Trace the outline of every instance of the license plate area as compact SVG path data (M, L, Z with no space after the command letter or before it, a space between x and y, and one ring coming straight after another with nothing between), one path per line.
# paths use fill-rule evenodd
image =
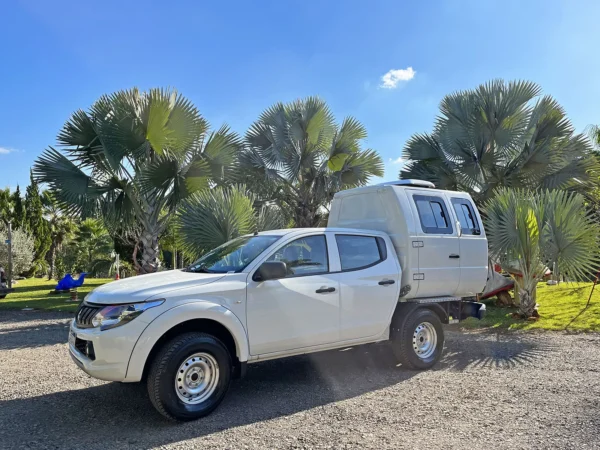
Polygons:
M76 339L76 335L74 332L70 331L69 330L68 342L70 346L75 347Z

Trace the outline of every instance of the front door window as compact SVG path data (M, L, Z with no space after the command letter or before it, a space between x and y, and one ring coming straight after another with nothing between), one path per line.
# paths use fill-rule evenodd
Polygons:
M267 261L280 261L286 263L289 277L294 276L300 276L313 275L327 273L329 269L326 240L324 235L299 238L285 245L274 253Z

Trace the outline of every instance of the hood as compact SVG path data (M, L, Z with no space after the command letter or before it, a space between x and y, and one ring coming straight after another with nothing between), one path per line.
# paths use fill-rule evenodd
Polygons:
M211 283L223 278L226 274L199 273L185 272L181 270L172 270L151 274L141 275L112 282L103 285L95 289L86 296L85 300L90 303L107 304L121 304L138 302L142 302L170 291L178 290Z

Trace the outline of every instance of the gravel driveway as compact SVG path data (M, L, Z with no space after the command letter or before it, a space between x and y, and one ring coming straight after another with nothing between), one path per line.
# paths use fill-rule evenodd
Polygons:
M411 372L392 365L381 347L373 346L250 365L247 378L233 383L227 398L217 411L204 420L182 424L167 423L155 412L145 394L145 386L101 382L88 377L71 362L66 345L68 314L0 311L0 448L205 448L517 448L600 448L600 335L569 335L561 333L507 334L449 332L443 362L429 372Z

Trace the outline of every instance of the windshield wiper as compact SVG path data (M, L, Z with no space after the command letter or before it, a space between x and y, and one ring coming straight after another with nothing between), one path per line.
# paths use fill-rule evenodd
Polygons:
M200 266L196 268L192 268L192 266L189 266L185 269L184 270L188 272L197 273L215 273L215 272L208 269L207 269L205 264L201 264Z

